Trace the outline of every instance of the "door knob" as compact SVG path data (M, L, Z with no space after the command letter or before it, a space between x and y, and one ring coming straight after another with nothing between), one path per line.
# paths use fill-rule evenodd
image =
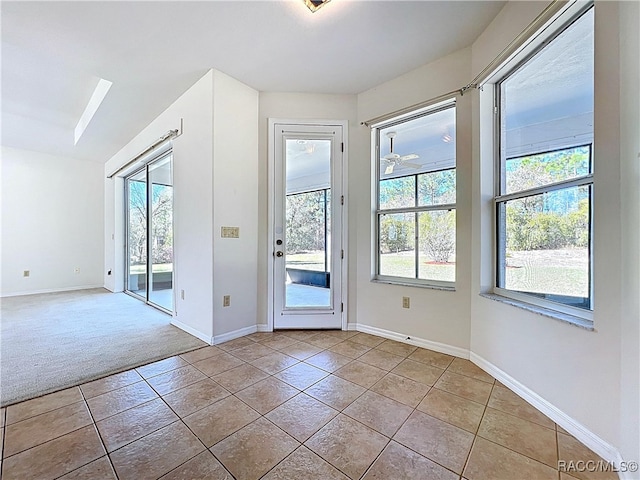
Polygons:
M276 255L277 257L281 257L283 256L283 252L281 251L276 251Z

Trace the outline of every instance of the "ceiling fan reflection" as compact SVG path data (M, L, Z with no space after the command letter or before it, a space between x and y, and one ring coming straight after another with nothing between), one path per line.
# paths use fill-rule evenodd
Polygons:
M382 157L387 166L386 166L384 174L388 175L393 173L396 166L401 167L407 167L415 169L419 169L423 166L419 164L409 162L420 157L416 154L409 154L401 156L393 151L394 139L397 134L396 132L387 132L386 135L390 140L390 153Z

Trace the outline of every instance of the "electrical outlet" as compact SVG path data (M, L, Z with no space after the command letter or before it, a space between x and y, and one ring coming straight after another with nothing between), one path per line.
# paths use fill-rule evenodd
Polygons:
M409 309L410 307L410 297L403 297L402 300L402 307L405 308Z
M30 275L30 270L24 270L23 273L23 277L29 277Z
M77 274L81 273L80 272L80 267L75 267L74 269L74 273Z
M229 307L230 305L230 295L227 295L223 296L223 307Z

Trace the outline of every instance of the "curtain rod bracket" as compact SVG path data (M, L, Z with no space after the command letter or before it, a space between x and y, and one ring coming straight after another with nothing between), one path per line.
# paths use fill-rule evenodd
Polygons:
M174 129L170 130L164 135L157 140L144 150L134 157L128 162L123 165L111 174L106 177L110 179L119 173L128 168L135 163L142 157L146 155L151 152L160 145L164 143L168 140L177 138L183 134L183 117L180 120L180 129Z

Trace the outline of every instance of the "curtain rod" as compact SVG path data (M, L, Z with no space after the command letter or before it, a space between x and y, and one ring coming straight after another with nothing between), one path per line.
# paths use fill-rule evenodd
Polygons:
M450 99L455 96L463 94L462 89L458 90L455 90L431 99L427 101L418 103L387 114L376 117L366 121L361 122L361 125L369 127L371 126L393 118L400 117L404 115L412 113L419 109L426 108Z
M153 151L157 147L165 142L170 139L176 138L182 135L182 129L183 119L181 119L181 126L180 130L176 129L170 130L152 144L129 161L120 167L115 171L107 176L108 179L112 178L122 171L126 169L138 161L142 157Z
M422 102L361 122L361 125L369 127L376 124L398 117L408 114L420 109L425 108L458 95L462 96L469 90L480 88L483 82L494 72L497 67L503 63L525 45L526 41L532 38L533 34L567 7L574 3L578 0L552 0L550 4L511 42L468 84L460 88L424 102Z
M478 88L488 78L489 78L498 67L515 54L523 47L530 43L535 37L533 35L556 16L578 0L553 0L513 41L512 41L468 84L461 89L462 94L470 89Z

